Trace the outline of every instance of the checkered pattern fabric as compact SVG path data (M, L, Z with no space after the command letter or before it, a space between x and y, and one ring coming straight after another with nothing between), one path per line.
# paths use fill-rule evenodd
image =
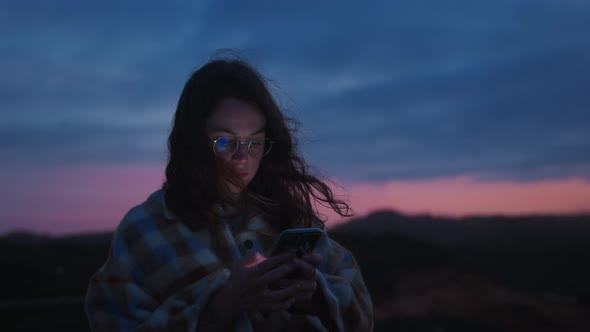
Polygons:
M269 226L260 214L247 220L219 220L225 225L221 234L221 246L213 245L211 236L207 230L193 230L166 208L162 191L156 191L143 203L131 209L125 216L115 231L106 263L91 277L86 298L86 310L91 329L95 331L197 331L200 315L211 295L223 285L235 263L245 256L258 252L265 256L269 255L278 239L278 233ZM356 261L350 252L328 237L326 231L313 251L322 255L323 259L318 269L318 291L323 291L329 311L339 331L371 331L373 324L372 304ZM292 314L286 311L279 311L265 317L268 330L327 331L317 316ZM245 313L236 324L235 331L255 331L257 317L253 317L253 313Z

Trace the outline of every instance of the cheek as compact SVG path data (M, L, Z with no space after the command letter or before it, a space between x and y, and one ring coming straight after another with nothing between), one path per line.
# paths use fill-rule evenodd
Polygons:
M249 172L252 173L256 173L258 169L258 164L254 163L251 163L249 166ZM254 175L256 174L251 174Z
M250 165L250 172L254 173L253 175L258 172L260 165L260 160L254 161L253 159L253 161Z

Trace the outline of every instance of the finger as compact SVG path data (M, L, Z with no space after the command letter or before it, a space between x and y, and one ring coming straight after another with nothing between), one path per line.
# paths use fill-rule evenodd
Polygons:
M310 281L293 280L289 280L284 283L284 288L267 292L264 298L268 300L274 302L297 296L301 296L306 297L313 294L317 288L317 283Z
M289 308L295 303L296 299L293 297L289 298L285 300L276 302L262 302L257 305L258 310L269 311L276 311L285 310Z
M262 262L256 265L258 266L257 270L261 273L263 274L279 265L280 265L288 261L293 259L294 255L295 254L289 253L285 253L278 255L268 258Z
M296 295L295 296L296 302L300 302L304 301L304 302L312 300L313 297L317 290L317 282L310 281L306 281L308 282L303 283L300 288L300 292Z
M285 279L281 279L277 281L268 285L271 290L284 289L290 286L294 281L295 280Z
M277 283L278 287L274 289L279 290L286 289L290 287L295 287L299 292L303 292L314 291L317 289L317 283L316 281L306 280L300 280L282 279Z
M300 258L309 264L315 267L316 267L320 264L322 260L322 256L320 254L316 253L309 253L304 255Z
M295 270L294 264L291 262L283 264L267 272L258 279L257 283L260 285L266 285L274 283L283 278L287 276L287 275Z
M298 274L301 278L308 279L315 279L316 272L315 271L315 266L312 265L303 260L299 259L294 259L293 263L294 267Z
M298 303L305 303L313 299L313 296L315 292L307 292L305 293L301 293L295 296L295 302Z
M256 253L247 256L242 259L238 262L238 266L245 267L251 267L256 265L262 262L268 258L264 256L258 252L254 252Z
M255 301L252 303L254 307L261 309L269 309L284 308L286 304L290 304L287 307L291 305L294 300L296 295L298 295L299 287L301 287L297 285L293 285L291 288L275 291L269 290L271 289L266 289L258 294Z

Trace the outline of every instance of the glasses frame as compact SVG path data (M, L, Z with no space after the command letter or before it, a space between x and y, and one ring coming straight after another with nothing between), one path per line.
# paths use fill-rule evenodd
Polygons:
M275 141L273 141L268 138L241 141L237 136L222 136L215 139L210 138L213 143L213 151L216 156L219 156L216 151L216 145L219 140L224 138L229 139L233 138L237 143L234 150L230 155L229 158L233 157L238 150L241 145L246 145L248 154L252 157L251 151L250 151L252 143L262 141L264 142L264 144L268 143L269 145L268 151L267 151L260 157L262 158L269 154Z

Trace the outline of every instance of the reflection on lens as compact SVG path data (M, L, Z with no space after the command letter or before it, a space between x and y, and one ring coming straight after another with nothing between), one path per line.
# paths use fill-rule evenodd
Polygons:
M227 150L228 146L229 139L225 137L222 137L217 140L217 148L219 152L224 152Z
M273 142L267 138L241 142L237 138L231 137L220 137L215 140L214 150L215 154L223 156L230 156L234 154L238 149L240 144L247 145L248 153L252 156L260 157L264 156L270 152Z

